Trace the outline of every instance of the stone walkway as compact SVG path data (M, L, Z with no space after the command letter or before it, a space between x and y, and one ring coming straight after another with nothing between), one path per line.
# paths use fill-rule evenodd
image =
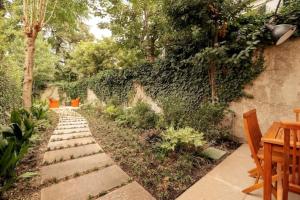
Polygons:
M41 169L41 181L44 186L41 192L41 200L85 200L89 199L106 200L155 200L144 188L134 181L119 167L112 160L95 141L89 129L87 121L81 116L73 110L69 108L62 108L54 110L59 114L60 118L58 126L51 137L48 146L47 150L44 155L43 166Z
M244 189L254 183L254 179L249 177L247 171L255 167L254 163L251 159L250 152L248 146L244 144L232 154L228 157L205 176L197 182L179 197L178 196L177 200L259 200L263 199L262 196L263 190L261 189L252 193L251 195L247 195L241 192ZM289 196L289 200L299 200L300 196L290 192Z

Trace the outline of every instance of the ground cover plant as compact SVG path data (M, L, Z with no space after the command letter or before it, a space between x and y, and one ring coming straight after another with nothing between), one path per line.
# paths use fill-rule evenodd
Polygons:
M121 167L125 171L151 193L155 198L163 200L170 200L174 199L205 174L220 161L211 160L201 154L201 150L208 144L203 133L188 127L174 129L173 127L166 128L166 122L162 122L162 117L152 111L156 116L155 119L158 119L153 127L153 120L143 120L143 126L135 126L136 120L141 119L127 115L134 115L134 111L139 110L137 113L145 113L149 112L149 105L139 102L137 105L130 108L123 108L119 105L117 111L118 115L107 114L107 107L111 112L110 105L102 108L98 107L88 106L83 107L80 113L87 118L89 122L89 126L94 136L106 153L108 153ZM230 152L236 148L240 144L232 142L232 140L227 140L217 147ZM130 114L124 114L129 110Z

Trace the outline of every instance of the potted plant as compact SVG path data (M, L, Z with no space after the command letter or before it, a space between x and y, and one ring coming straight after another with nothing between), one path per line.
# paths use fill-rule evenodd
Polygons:
M54 100L56 99L49 98L50 103L49 108L59 108L59 100Z
M79 107L80 100L79 96L78 98L74 99L71 100L71 106L74 107Z

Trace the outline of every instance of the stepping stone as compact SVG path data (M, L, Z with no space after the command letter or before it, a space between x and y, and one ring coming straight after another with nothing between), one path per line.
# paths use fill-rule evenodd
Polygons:
M84 119L71 119L67 120L59 120L59 122L86 122L86 120Z
M89 126L86 124L75 124L71 125L58 125L56 129L56 130L63 129L67 129L82 128L86 128Z
M60 126L64 126L68 125L66 126L73 125L88 125L88 123L86 122L74 122L70 123L66 122L61 122L57 125Z
M203 154L209 158L213 159L214 160L218 160L223 157L226 153L225 151L212 147L210 147L202 151Z
M53 135L51 136L50 141L51 142L53 140L63 140L74 139L80 137L80 138L84 137L88 137L93 135L89 132L82 132L80 133L65 134Z
M53 134L64 134L73 133L84 132L88 132L90 131L89 128L76 128L72 129L67 129L55 130Z
M72 120L76 121L76 120L80 121L81 120L85 120L85 118L81 117L71 117L67 118L59 118L60 121L68 121Z
M129 184L115 190L102 197L101 197L96 200L154 200L156 199L149 194L145 189L136 182L133 182Z
M89 156L71 160L51 165L41 167L41 180L43 184L46 180L48 180L54 178L61 179L68 176L74 175L75 173L79 173L94 169L95 168L99 168L114 164L113 160L104 153L100 153L102 154L97 154Z
M85 118L81 117L61 117L60 120L85 120Z
M88 155L102 151L102 148L97 144L91 144L87 145L76 147L69 148L56 150L50 151L45 152L43 161L44 163L46 162L51 163L55 161L66 160L70 159L72 155L72 157L77 158L86 155Z
M85 138L81 138L66 140L51 142L49 142L47 147L51 149L65 148L68 147L80 146L81 145L94 143L96 142L94 138L92 137L87 137Z
M128 182L129 176L117 166L113 164L113 166L94 172L72 179L56 184L46 188L42 189L41 194L41 200L56 200L60 199L69 200L87 200L91 195L94 196L104 192Z

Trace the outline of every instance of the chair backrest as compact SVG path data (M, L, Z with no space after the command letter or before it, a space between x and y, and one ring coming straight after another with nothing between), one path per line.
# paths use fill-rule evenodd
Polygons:
M256 113L256 109L253 109L243 114L244 122L244 130L247 140L249 146L251 151L252 156L256 156L258 152L261 145L261 141L262 135L258 122L257 116Z
M284 130L284 163L283 184L290 188L291 191L295 192L300 193L300 123L298 122L281 122L281 128L285 129Z
M296 120L297 122L300 121L300 109L299 108L295 108L297 109L294 109L294 112L296 116Z

